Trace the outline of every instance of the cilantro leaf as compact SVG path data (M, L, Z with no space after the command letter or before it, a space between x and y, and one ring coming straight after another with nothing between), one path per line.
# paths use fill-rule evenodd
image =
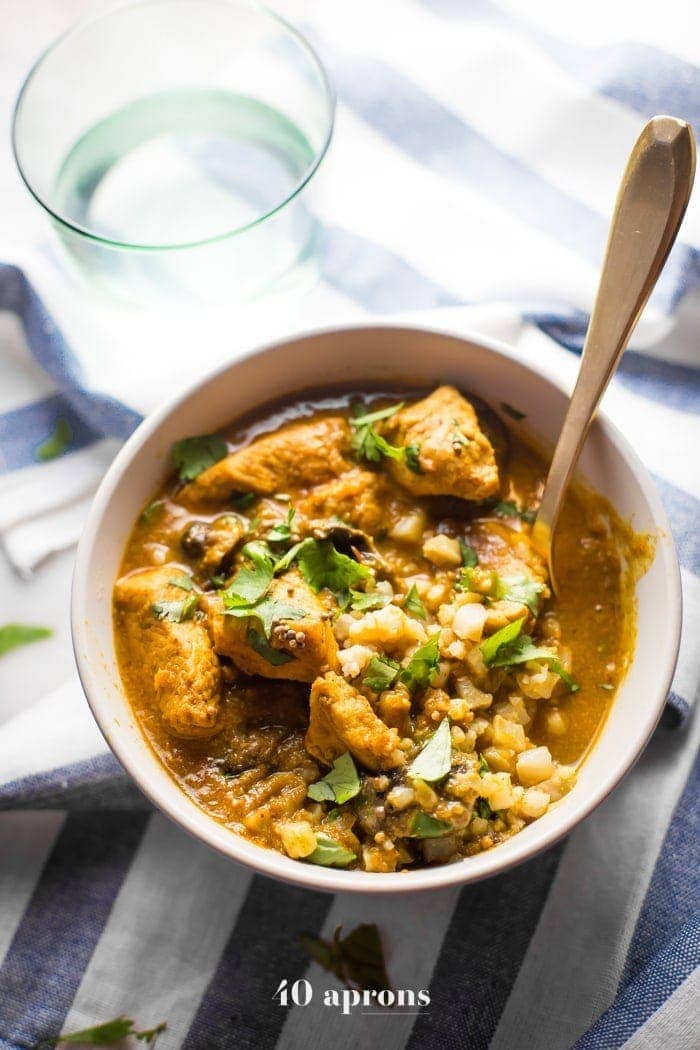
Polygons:
M478 772L480 776L483 776L487 773L491 771L489 764L483 754L479 754L478 758L479 758Z
M53 633L48 627L10 623L0 627L0 656L14 649L27 644L50 637Z
M297 511L291 507L288 510L285 521L276 523L267 534L267 541L275 543L289 543L291 540L293 522Z
M57 418L54 429L51 435L35 449L35 455L38 460L42 462L48 461L58 457L67 449L72 439L72 428L66 419L62 418Z
M483 660L486 666L491 666L494 662L501 648L512 642L520 635L525 619L525 616L519 619L506 625L481 643L480 648Z
M355 427L360 427L373 424L378 421L386 419L392 416L404 406L404 401L369 413L362 413L360 405L355 406L356 412L350 420L351 425Z
M236 575L222 595L226 608L230 611L234 606L251 604L257 601L267 592L273 579L275 568L275 562L272 553L265 543L261 541L252 541L245 544L240 554L250 563L239 569Z
M313 959L322 967L333 974L350 988L382 990L391 988L386 968L380 936L376 924L360 924L346 937L341 939L342 925L336 928L332 941L328 942L320 938L305 936L300 937L302 945Z
M547 662L552 670L561 677L570 692L577 692L580 687L573 677L565 669L558 658L550 649L536 646L530 636L521 634L524 617L501 629L489 638L480 646L484 662L487 666L500 667L509 667L535 660L542 660Z
M415 473L419 474L423 473L419 458L421 447L419 443L413 443L404 447L404 454L407 467Z
M149 524L159 512L163 509L165 505L163 500L158 499L151 502L143 509L139 518L140 523L145 524Z
M198 606L199 598L199 594L191 594L181 600L165 600L153 603L151 609L154 616L157 620L163 620L175 623L180 623L188 620L192 618Z
M407 775L411 778L431 782L439 781L449 773L451 766L451 739L449 719L444 718L436 731L430 738L408 768Z
M418 809L413 816L409 828L409 837L420 839L440 837L448 833L452 830L452 825L448 822L443 821L423 812Z
M362 684L377 693L389 688L396 682L401 670L400 664L388 658L376 656L372 657L362 680Z
M534 509L525 509L519 508L515 502L511 500L497 502L493 507L493 513L501 517L517 517L529 523L535 522L536 512Z
M376 463L384 456L397 460L403 459L405 453L402 447L392 445L370 425L356 426L352 439L352 447L358 459L363 459ZM351 421L354 425L357 421Z
M425 608L419 595L415 584L413 584L409 590L403 604L404 611L411 613L414 616L424 621L427 616Z
M495 815L487 799L479 797L476 801L474 808L474 811L480 819L489 820Z
M310 785L307 792L308 796L316 801L330 801L341 805L353 798L359 793L361 785L355 764L349 752L345 752L334 761L331 771L319 781Z
M292 560L296 562L305 580L316 593L326 588L338 596L345 595L356 584L371 577L370 569L344 554L338 552L329 540L316 540L308 537L290 551L276 566L277 572L281 567L288 568L289 556L293 552Z
M243 619L248 618L258 621L261 627L265 638L269 639L274 625L287 620L293 621L301 619L307 615L304 609L276 599L268 595L265 595L256 602L249 604L233 604L224 609L224 614ZM287 661L282 659L282 663Z
M501 577L496 573L494 573L492 596L497 599L505 599L524 604L536 617L539 609L539 597L544 589L544 584L535 581L524 575L513 577Z
M167 581L171 585L177 587L188 592L193 590L194 585L192 578L183 574L172 577Z
M244 492L232 495L229 500L233 508L239 511L243 511L254 502L257 498L256 494L249 492Z
M438 631L422 646L416 650L405 669L401 673L401 681L408 686L409 690L413 691L418 688L427 688L431 683L438 669L439 661L439 644L440 632Z
M265 635L250 627L247 634L247 638L251 648L273 666L280 666L289 662L294 659L293 655L283 650L276 649L270 645Z
M202 435L180 439L174 444L172 453L174 463L181 481L186 482L192 480L227 455L228 449L225 440L218 435Z
M322 866L345 867L356 859L356 855L341 845L337 840L319 831L316 835L316 847L312 853L303 859L308 862Z
M478 557L474 548L463 539L459 538L459 544L463 567L468 568L472 568L478 566Z
M350 588L350 607L356 611L370 611L379 609L385 607L391 600L388 596L376 591L372 592L362 592Z
M167 1023L163 1022L151 1029L138 1031L134 1026L134 1020L121 1016L110 1021L72 1033L62 1033L57 1037L41 1040L36 1049L54 1047L61 1043L79 1043L101 1047L107 1046L119 1042L131 1036L138 1040L153 1043L159 1034L166 1030Z

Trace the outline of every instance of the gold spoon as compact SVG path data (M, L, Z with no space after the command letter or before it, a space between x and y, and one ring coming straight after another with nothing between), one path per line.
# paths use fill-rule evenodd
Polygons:
M552 588L557 592L553 552L553 539L566 490L601 398L618 364L639 317L657 281L676 236L690 197L695 169L695 143L691 126L682 120L666 116L656 116L647 123L634 146L621 182L614 209L600 281L587 332L578 376L550 467L541 504L533 526L532 541L547 560Z

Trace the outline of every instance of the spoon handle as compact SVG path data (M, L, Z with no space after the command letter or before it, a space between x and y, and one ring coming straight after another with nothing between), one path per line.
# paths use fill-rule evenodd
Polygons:
M691 127L684 121L666 116L656 116L647 123L635 144L622 179L615 204L600 281L585 341L579 373L552 461L532 536L534 544L548 555L551 579L554 584L551 544L564 495L598 405L642 311L657 281L676 236L690 197L695 169L695 144Z

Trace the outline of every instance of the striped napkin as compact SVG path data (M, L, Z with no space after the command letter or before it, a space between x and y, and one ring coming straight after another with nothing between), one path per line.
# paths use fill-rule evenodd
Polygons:
M436 1048L694 1047L699 949L697 717L688 717L700 679L700 562L697 537L699 390L694 326L700 316L700 209L692 204L668 266L606 399L606 407L654 474L672 522L681 557L685 608L684 642L666 719L628 780L566 842L514 871L476 886L387 901L327 896L272 883L214 855L153 812L104 747L74 677L39 696L32 683L49 680L39 645L3 657L0 672L14 687L0 690L0 1031L0 1048L31 1047L38 1039L128 1014L145 1027L167 1020L158 1048ZM240 309L181 310L171 317L99 302L70 283L19 188L0 175L7 200L0 236L0 543L15 576L3 577L2 620L34 594L62 603L49 556L75 543L92 493L121 441L162 396L256 343L306 326L388 315L504 337L523 361L546 361L553 375L572 385L619 175L643 121L657 111L700 121L697 35L686 31L687 3L669 0L661 27L656 12L636 7L633 31L616 5L532 3L444 0L356 0L352 6L300 0L275 5L309 36L326 62L339 95L337 127L317 207L324 235L321 284L304 300ZM360 923L379 923L394 988L430 990L430 1005L414 1010L340 1012L322 1004L322 991L340 985L305 955L298 938ZM284 979L308 978L315 994L308 1006L280 1006L272 994ZM47 439L70 435L60 456L44 461ZM36 0L50 18L58 5Z

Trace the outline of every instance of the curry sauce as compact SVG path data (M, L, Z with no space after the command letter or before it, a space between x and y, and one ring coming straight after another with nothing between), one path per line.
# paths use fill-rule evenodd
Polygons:
M260 412L225 434L184 439L173 449L177 473L144 509L130 537L115 588L114 626L120 673L139 726L173 779L209 814L238 834L304 862L383 872L452 861L492 847L541 816L575 784L577 765L597 733L627 667L634 641L634 601L629 575L636 541L605 499L580 487L571 487L557 532L558 598L551 593L544 561L529 542L548 464L519 425L446 385L429 394L377 391L311 396Z

